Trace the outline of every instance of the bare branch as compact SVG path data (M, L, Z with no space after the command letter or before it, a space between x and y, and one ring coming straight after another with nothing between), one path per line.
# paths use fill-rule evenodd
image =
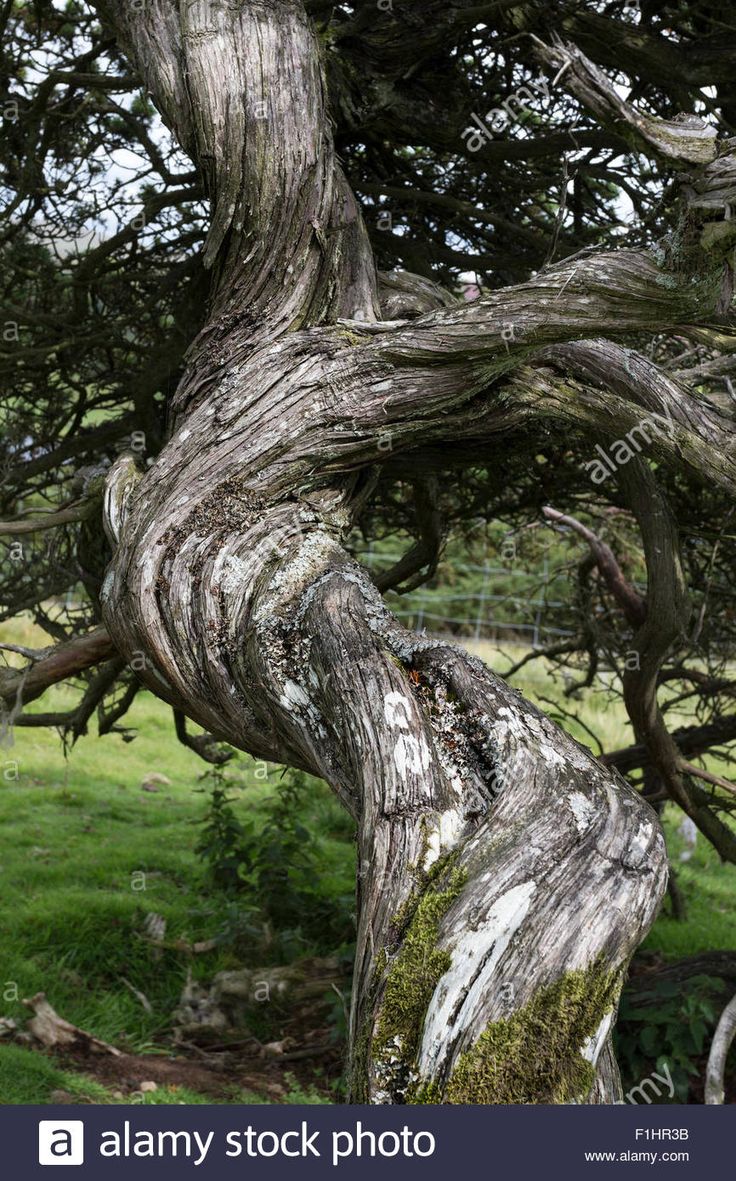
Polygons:
M82 521L89 518L95 510L99 503L99 498L92 498L81 501L71 502L62 508L42 516L31 518L25 518L21 517L0 523L0 535L20 535L48 530L63 525Z
M702 164L713 160L716 153L716 129L697 116L681 115L675 120L662 119L638 110L622 98L607 77L573 44L563 42L556 34L550 47L534 37L539 57L557 71L557 80L561 81L564 75L565 84L604 125L611 125L637 148L650 147L659 155L675 161Z
M382 593L403 583L402 593L407 593L423 583L436 572L443 540L443 526L442 517L437 504L438 486L434 476L413 481L414 500L419 539L390 569L373 577L375 584Z
M599 439L624 439L633 455L645 447L656 458L679 467L684 463L702 480L715 481L728 490L736 492L736 438L731 420L704 399L696 398L645 357L612 341L590 340L549 347L538 354L539 369L521 367L510 380L510 394L531 413L574 424Z
M90 632L42 651L34 662L24 670L8 669L0 670L0 699L7 704L13 703L20 689L23 705L37 698L50 686L75 676L91 666L102 662L115 655L115 648L105 628L99 627Z
M216 738L212 734L190 735L187 729L185 714L180 710L174 709L175 728L177 737L182 744L196 753L205 761L214 765L223 765L233 757L234 752L219 744Z
M682 569L677 528L666 499L653 474L646 464L636 457L618 471L618 481L638 522L644 546L648 578L646 618L634 637L634 646L639 658L635 667L628 663L623 675L624 701L637 739L646 745L667 792L694 822L725 860L736 862L736 838L731 829L715 815L705 792L684 780L681 766L682 758L676 742L668 730L657 699L660 669L672 645L682 633L689 617L690 607Z
M628 621L635 626L641 626L646 618L646 603L624 576L611 548L592 531L575 518L566 515L546 505L542 510L545 517L553 522L570 527L588 543L602 577L614 598L624 612Z
M722 743L728 743L736 740L736 716L727 714L703 725L681 728L671 733L681 755L690 756L702 755ZM652 764L652 756L644 743L636 743L631 746L608 752L602 756L602 761L607 765L616 767L623 775L639 767L645 767Z
M712 1042L707 1064L704 1102L708 1104L724 1104L724 1081L726 1065L729 1050L736 1034L736 996L733 997L722 1013Z
M687 774L721 787L732 794L736 795L736 784L716 774L706 770L686 761L682 760L679 765L681 770Z

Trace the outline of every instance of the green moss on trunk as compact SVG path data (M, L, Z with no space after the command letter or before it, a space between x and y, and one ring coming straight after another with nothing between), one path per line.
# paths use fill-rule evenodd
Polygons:
M565 1103L586 1096L595 1079L595 1068L581 1055L584 1044L597 1033L604 1016L616 1006L622 983L622 971L606 972L597 964L585 970L569 972L553 984L539 990L527 1005L507 1019L490 1024L471 1049L460 1056L444 1092L442 1102L457 1104L508 1104ZM438 1101L423 1096L423 1102Z
M372 1048L374 1067L385 1080L402 1088L407 1084L419 1048L426 1012L437 983L451 965L450 951L436 947L440 922L461 890L467 876L464 870L450 869L445 862L441 871L434 874L416 903L400 949L390 966L381 1003L379 1020Z

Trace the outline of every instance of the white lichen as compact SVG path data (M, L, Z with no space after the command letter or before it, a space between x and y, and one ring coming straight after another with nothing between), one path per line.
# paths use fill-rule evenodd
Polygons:
M585 833L592 823L595 815L595 807L587 797L582 793L578 791L571 792L566 801L572 813L577 829L581 834Z
M407 697L396 690L387 694L384 700L384 717L389 726L404 729L410 729L410 722L411 706Z
M421 774L428 769L431 761L430 751L424 738L402 733L398 738L393 751L393 760L397 771L402 779L411 774Z

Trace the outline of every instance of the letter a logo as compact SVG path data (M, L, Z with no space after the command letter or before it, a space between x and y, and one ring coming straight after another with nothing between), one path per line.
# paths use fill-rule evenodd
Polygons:
M38 1129L38 1159L40 1165L82 1165L84 1160L84 1125L82 1120L41 1120Z

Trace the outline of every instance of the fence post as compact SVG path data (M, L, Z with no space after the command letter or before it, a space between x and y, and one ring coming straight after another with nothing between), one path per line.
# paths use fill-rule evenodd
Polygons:
M488 560L484 562L483 575L483 580L478 602L478 609L475 626L475 632L474 636L475 640L479 640L480 636L481 622L483 617L485 601L488 588L489 570Z
M535 651L540 646L539 642L541 620L542 614L542 607L546 605L546 597L548 582L548 559L546 554L544 558L543 577L543 594L544 598L539 602L535 616L532 646Z

